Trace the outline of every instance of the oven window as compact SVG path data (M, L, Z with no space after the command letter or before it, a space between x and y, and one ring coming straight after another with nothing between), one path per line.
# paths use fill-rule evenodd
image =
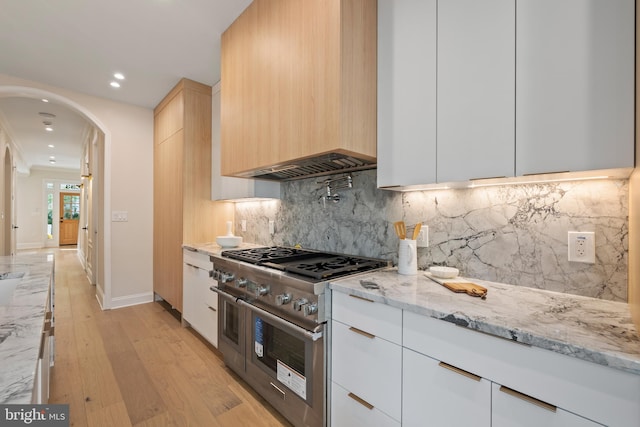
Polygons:
M239 307L229 301L223 300L224 325L223 326L223 335L237 345L239 344L240 321L239 312Z
M297 372L304 377L305 375L305 341L299 338L293 336L256 315L254 321L254 340L256 344L255 352L257 360L268 367L272 372L277 372L278 360Z

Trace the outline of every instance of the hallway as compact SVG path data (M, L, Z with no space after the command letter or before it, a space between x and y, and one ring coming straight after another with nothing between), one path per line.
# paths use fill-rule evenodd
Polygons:
M183 328L178 320L159 303L151 303L102 312L95 297L95 286L89 286L75 249L48 249L56 255L55 276L55 317L56 361L52 370L50 403L69 403L71 426L290 426L287 422L223 364L220 353L202 340L191 329Z

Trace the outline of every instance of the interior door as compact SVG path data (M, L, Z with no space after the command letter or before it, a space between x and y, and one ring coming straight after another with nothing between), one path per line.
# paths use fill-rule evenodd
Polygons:
M60 192L60 236L59 245L76 245L78 241L78 233L80 210L80 194L74 193L64 193Z

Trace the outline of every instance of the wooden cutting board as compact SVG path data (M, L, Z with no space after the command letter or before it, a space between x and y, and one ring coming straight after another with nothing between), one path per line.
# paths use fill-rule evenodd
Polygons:
M469 295L483 299L486 299L488 290L484 287L461 278L445 279L434 277L430 272L425 272L425 276L437 283L456 293L465 293Z
M454 292L459 293L465 293L472 296L479 297L485 300L487 293L487 288L481 286L474 283L468 282L442 282L442 285Z

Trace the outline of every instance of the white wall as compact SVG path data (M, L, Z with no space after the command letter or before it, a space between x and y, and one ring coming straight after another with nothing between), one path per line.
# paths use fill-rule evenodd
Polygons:
M79 171L75 172L64 172L33 169L30 175L18 175L16 188L17 198L17 210L15 223L18 225L17 236L17 249L28 249L41 248L45 246L45 224L47 217L47 213L45 209L45 203L44 180L63 180L72 183L80 183L80 178ZM54 218L58 216L54 214Z
M107 230L105 256L110 259L111 270L105 271L105 282L111 286L110 297L104 302L107 308L152 300L153 294L152 278L153 208L153 110L116 102L5 75L0 74L0 88L10 86L26 87L46 91L69 100L89 112L106 133L105 172L106 210L128 211L128 222L111 223Z

